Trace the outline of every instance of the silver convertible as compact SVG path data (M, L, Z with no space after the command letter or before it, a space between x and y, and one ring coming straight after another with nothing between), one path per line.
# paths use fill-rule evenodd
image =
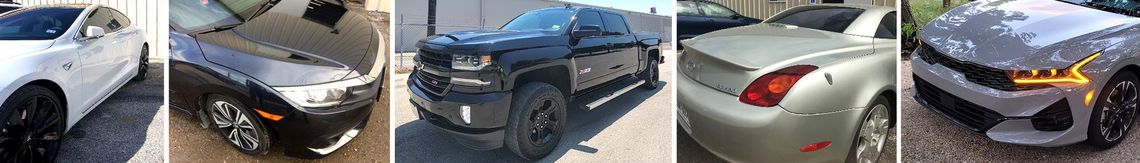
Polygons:
M1111 148L1126 138L1136 116L1138 72L1140 74L1140 50L1140 22L1139 1L1061 0L1057 1L977 1L955 8L926 25L919 35L923 43L912 57L916 100L930 110L969 130L985 134L988 138L1001 142L1025 145L1051 147L1084 142L1102 148Z
M678 96L678 123L693 139L714 154L731 162L810 162L875 161L879 159L887 136L894 124L897 50L896 29L896 12L895 8L860 5L808 5L788 9L759 24L716 31L682 41L685 50L679 59Z

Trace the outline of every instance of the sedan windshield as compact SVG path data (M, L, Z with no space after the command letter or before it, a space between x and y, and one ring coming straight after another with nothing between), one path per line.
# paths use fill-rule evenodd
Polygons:
M813 9L801 11L770 20L769 23L774 23L792 25L800 27L829 31L839 33L843 33L864 10L863 9L849 8L825 8L821 9Z
M501 30L530 31L542 31L547 32L560 31L566 24L574 13L574 10L562 9L552 9L548 10L544 10L528 12L517 17L502 27Z
M170 2L170 20L172 24L186 30L195 31L236 24L240 24L242 22L233 11L224 4L214 0L176 0Z
M0 40L48 40L58 38L69 29L73 22L76 20L83 9L67 8L40 8L42 9L17 10L0 17Z
M1062 0L1060 1L1082 6L1119 14L1127 15L1136 17L1140 17L1140 10L1137 9L1140 8L1140 2L1135 1L1131 0Z

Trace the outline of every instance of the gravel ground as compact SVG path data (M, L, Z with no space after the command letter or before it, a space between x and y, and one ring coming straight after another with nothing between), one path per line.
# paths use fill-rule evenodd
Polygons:
M666 135L671 135L675 123L672 119L672 69L675 56L669 55L660 69L662 87L654 90L636 89L613 100L597 109L586 111L579 109L569 109L565 135L554 152L538 162L669 162L674 157L672 138ZM394 91L396 108L395 162L525 162L505 148L488 151L475 151L462 146L444 132L434 128L429 122L417 120L414 109L407 100L409 99L406 82L408 74L396 74ZM670 51L662 54L675 54Z
M163 105L163 63L151 63L147 79L141 82L133 81L125 85L85 116L64 136L58 162L162 162L165 149L162 142L166 131L166 116L159 113L166 113L166 109Z
M1103 150L1084 144L1077 144L1053 148L1026 146L1002 143L990 139L983 134L973 132L958 126L949 120L931 112L917 103L913 97L913 85L909 61L903 61L901 77L904 82L899 86L903 87L902 96L902 128L903 132L902 147L902 160L913 162L952 160L958 162L1003 162L1035 160L1048 160L1052 162L1136 162L1140 161L1140 154L1134 151L1140 148L1140 142L1135 135L1138 130L1133 130L1130 137L1114 148Z

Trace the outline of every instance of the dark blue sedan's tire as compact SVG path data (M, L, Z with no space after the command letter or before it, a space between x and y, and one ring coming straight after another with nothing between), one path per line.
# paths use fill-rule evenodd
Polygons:
M212 95L207 101L203 107L208 115L210 123L219 133L225 142L243 153L251 155L262 155L266 154L272 141L266 128L252 111L243 104L232 98L219 95Z

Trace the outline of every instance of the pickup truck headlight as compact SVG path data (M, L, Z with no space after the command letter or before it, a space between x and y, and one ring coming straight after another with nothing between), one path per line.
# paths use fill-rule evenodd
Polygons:
M281 93L285 98L302 107L311 108L324 108L336 106L345 100L350 92L352 92L351 87L362 86L373 82L375 78L366 75L360 77L328 83L314 85L300 86L272 87L277 91Z
M461 70L476 71L481 70L485 67L491 64L491 56L487 55L452 55L453 57L452 68L455 69Z
M1081 68L1101 55L1101 52L1097 52L1075 63L1067 68L1058 70L1059 69L1023 70L1013 70L1009 72L1009 75L1015 84L1037 84L1060 83L1084 84L1089 82L1090 80L1087 75L1082 72Z

